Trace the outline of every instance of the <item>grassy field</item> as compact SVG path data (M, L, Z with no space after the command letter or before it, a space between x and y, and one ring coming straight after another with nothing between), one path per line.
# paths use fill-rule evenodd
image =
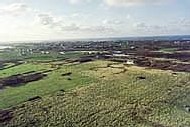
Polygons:
M17 74L20 74L25 73L30 71L34 71L38 72L48 70L54 70L51 72L49 72L47 77L45 77L41 80L28 83L18 87L7 87L7 88L0 91L0 109L10 107L25 101L30 98L37 96L40 96L48 94L62 89L66 90L71 89L77 86L87 85L95 78L86 76L81 73L82 70L86 70L84 66L74 67L76 66L64 65L60 66L56 65L56 61L52 64L42 63L28 63L24 64L8 69L3 70L0 72L0 76L1 78ZM67 73L69 72L73 72L71 76L62 76L62 74Z
M164 48L159 51L164 52L165 52L168 53L166 52L170 53L174 52L178 50L178 48Z
M29 97L38 95L43 97L42 99L32 102L27 102L17 105L13 111L11 120L4 123L0 123L0 126L4 126L35 127L33 126L42 127L52 126L59 127L122 127L183 127L190 127L190 114L184 106L190 105L190 73L174 73L170 71L164 71L144 68L133 66L129 66L124 64L107 61L94 61L81 64L65 64L60 66L60 69L54 71L48 74L48 77L40 81L28 84L15 88L8 88L2 91L0 95L0 104L1 108L6 107L13 106L23 101ZM64 77L60 75L67 72L72 72L71 79L73 80L68 80L68 76ZM62 89L66 90L66 92L58 91Z
M62 55L56 52L50 52L50 54L46 54L36 53L27 55L25 59L27 59L27 61L40 61L44 62L42 61L46 62L53 61L57 61L66 59L71 58L69 59L74 58L78 58L84 55L84 53L80 52L66 52L66 53Z
M0 109L5 108L11 107L21 103L33 97L45 95L61 89L65 90L70 89L76 86L79 86L86 85L87 82L91 80L91 78L85 78L85 76L81 75L80 70L81 69L85 69L80 67L77 69L74 67L57 65L57 64L61 64L56 60L66 59L70 59L79 58L79 57L84 55L83 53L79 52L68 52L63 55L62 55L58 53L52 52L49 54L41 54L37 53L33 54L28 54L25 56L20 57L18 52L16 51L18 50L12 50L8 51L2 52L0 54L0 58L4 60L23 59L23 60L22 64L15 65L15 63L6 63L5 62L6 66L0 70L0 78L5 78L14 75L21 74L33 71L36 72L41 72L50 70L54 70L52 72L48 73L48 76L41 80L25 84L20 85L22 86L16 87L6 87L6 89L0 89ZM73 72L71 77L65 77L61 76L62 73L67 73L65 72L69 71ZM72 79L68 81L68 78Z
M10 68L1 70L0 73L0 78L1 78L13 75L20 74L32 71L39 71L46 70L50 69L50 65L49 64L35 63L26 63Z

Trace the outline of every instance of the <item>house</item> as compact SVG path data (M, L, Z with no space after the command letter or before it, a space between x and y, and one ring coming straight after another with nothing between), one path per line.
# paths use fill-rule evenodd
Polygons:
M129 65L134 65L134 61L132 60L127 60L126 64Z
M64 55L66 53L64 52L59 52L59 54Z

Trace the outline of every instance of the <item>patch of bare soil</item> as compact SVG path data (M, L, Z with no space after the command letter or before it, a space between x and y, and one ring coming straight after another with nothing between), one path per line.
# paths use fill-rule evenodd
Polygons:
M4 63L0 63L0 70L2 70L4 68L5 64Z
M136 58L135 60L135 64L139 66L151 68L155 69L168 70L176 71L181 72L190 72L190 64L179 63L170 61L171 60L154 60L149 58L143 57L139 57L141 58Z
M112 58L109 60L116 62L127 62L128 60L127 59L117 58Z
M35 97L30 98L26 101L37 101L43 99L39 96L35 96Z
M0 61L0 70L11 68L19 65L23 63L15 60L6 60L4 61ZM13 65L8 67L4 67L6 66L6 63L13 63Z
M0 110L0 123L2 123L9 122L13 117L12 111L10 110Z
M170 53L156 52L141 52L136 54L139 56L151 57L158 58L175 59L183 61L190 61L190 53L188 52L176 52Z
M66 73L62 74L62 76L69 76L73 73L71 72Z
M40 72L35 72L37 73L28 73L30 74L26 73L22 74L14 75L8 77L2 78L0 78L0 89L2 89L6 87L6 86L15 87L19 86L23 84L31 82L40 80L44 77L48 75L45 74Z
M91 56L87 56L79 57L81 58L77 59L77 62L82 63L90 62L94 60L93 59L96 57L93 55Z
M143 76L139 76L139 77L136 78L140 80L145 80L147 78Z

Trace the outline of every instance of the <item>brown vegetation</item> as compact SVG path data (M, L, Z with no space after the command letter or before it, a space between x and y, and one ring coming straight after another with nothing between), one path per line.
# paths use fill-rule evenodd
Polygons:
M40 80L41 79L45 76L47 75L39 72L35 72L37 73L31 73L33 74L29 73L29 74L27 73L15 75L10 76L5 78L1 78L0 81L0 89L2 89L7 86L14 87L19 86L19 85L31 82Z

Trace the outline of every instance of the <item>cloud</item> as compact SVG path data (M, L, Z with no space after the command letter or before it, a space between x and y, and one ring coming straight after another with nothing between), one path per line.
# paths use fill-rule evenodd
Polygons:
M81 27L80 31L81 30L83 32L97 33L106 33L104 32L113 33L115 30L114 29L110 27L103 26L99 25L101 26L91 26Z
M70 0L68 1L72 4L76 4L83 3L83 2L88 3L92 1L90 0Z
M155 5L167 2L170 0L104 0L105 3L110 6L127 6L142 5L151 4Z
M52 28L61 28L64 24L64 22L62 18L55 16L54 16L50 13L44 13L38 12L40 13L36 13L35 23L42 24L40 25L46 26Z
M133 26L138 29L145 29L149 27L144 23L142 22L137 22L139 23L134 23Z
M110 20L106 19L101 22L105 25L119 25L123 24L123 22L119 20L114 19L116 20L114 20Z
M0 7L0 15L5 15L18 16L24 14L30 10L30 9L26 4L22 3L16 3L9 5Z
M66 25L64 25L60 28L64 31L75 31L75 32L81 29L80 28L80 27L73 23L69 25L64 26Z
M190 19L184 18L180 20L178 24L179 25L181 25L185 27L190 27Z
M134 29L139 32L143 32L144 34L144 32L152 34L155 33L168 33L166 32L170 31L170 27L168 25L167 27L163 25L151 25L141 22L133 24Z
M62 32L73 32L77 33L75 32L82 33L102 33L109 32L109 33L115 30L112 29L112 28L104 26L99 26L93 25L95 26L90 25L86 26L75 24L77 23L72 23L68 24L68 23L63 20L65 19L60 19L56 16L51 15L53 14L47 13L40 13L38 14L37 14L36 18L36 22L40 24L45 27L48 27L52 29L56 29L61 31Z
M190 30L190 18L186 18L182 17L181 19L180 16L177 20L173 20L169 23L171 27L172 26L174 28L178 28L176 30L182 29L185 30Z
M175 1L173 0L101 0L104 1L102 2L107 4L105 5L114 6L127 6L142 5L151 4L156 5L168 2L169 1ZM69 0L70 3L73 4L88 3L92 2L92 0Z
M58 29L62 31L69 31L67 32L72 31L76 31L80 29L77 25L73 23L71 24L66 25L64 22L64 20L57 18L59 17L54 16L49 13L41 13L37 14L36 18L36 22L44 26L48 27L52 29Z
M70 0L71 5L72 4L76 4L81 2L81 0Z
M37 20L43 25L50 25L54 24L54 20L52 16L50 14L40 13L41 14L37 14Z

